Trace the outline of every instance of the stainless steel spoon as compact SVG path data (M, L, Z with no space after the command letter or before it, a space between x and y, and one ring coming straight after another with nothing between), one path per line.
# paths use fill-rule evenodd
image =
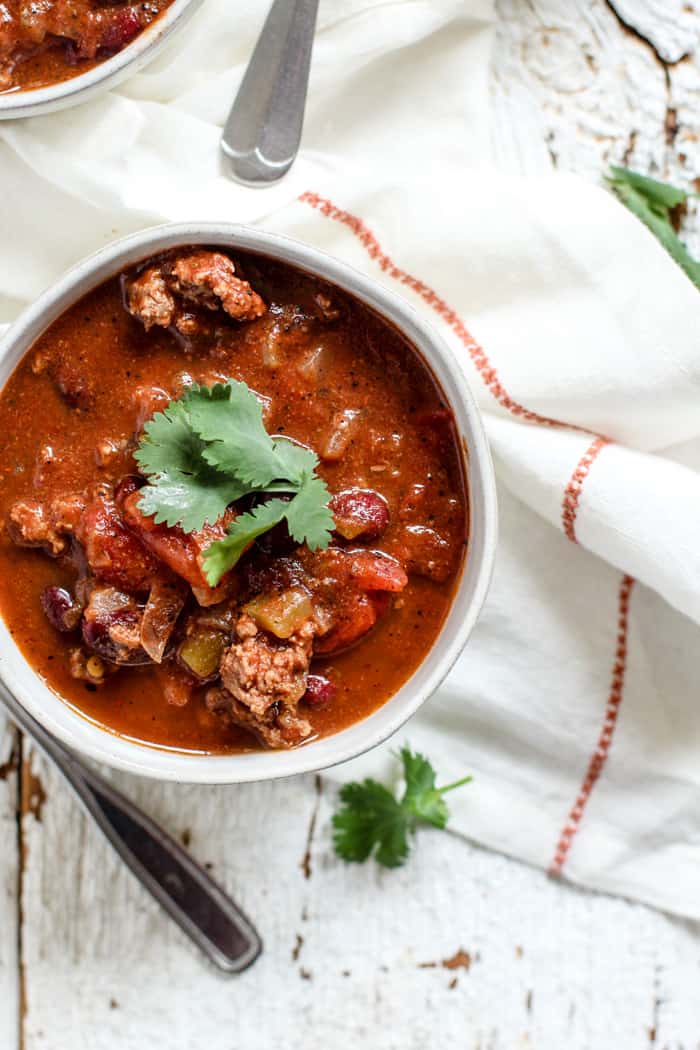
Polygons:
M236 179L247 184L268 185L280 179L291 167L298 152L302 133L311 57L319 0L275 0L262 31L224 129L220 146L230 162L231 172Z
M15 723L36 742L47 757L51 759L122 859L170 916L218 968L229 974L239 973L254 962L262 950L262 943L254 927L226 894L180 845L136 806L80 760L37 722L0 683L0 698Z

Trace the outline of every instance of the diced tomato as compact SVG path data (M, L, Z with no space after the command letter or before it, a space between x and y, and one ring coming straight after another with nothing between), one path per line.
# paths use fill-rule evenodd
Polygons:
M82 514L76 530L76 537L83 546L89 567L97 578L123 591L130 593L148 590L151 582L159 568L156 560L133 533L127 529L114 502L108 499L99 498L88 504Z
M325 655L346 649L373 628L378 618L377 610L369 595L356 592L345 594L343 600L334 610L334 624L328 633L316 639L314 646L314 654Z
M352 575L364 592L400 592L405 588L408 582L408 577L399 562L389 556L383 555L370 551L363 551L353 554Z
M321 577L320 592L321 601L327 603L326 607L331 623L330 629L315 640L314 651L320 655L339 651L352 645L375 626L376 622L389 608L392 593L401 592L408 582L406 574L400 564L391 557L372 551L346 552L331 548L314 556L314 570Z
M156 524L153 517L146 517L139 508L140 492L134 491L123 502L124 518L129 527L146 547L161 561L190 584L200 605L208 606L220 601L230 593L231 580L226 576L216 588L210 587L204 573L203 555L209 544L226 536L227 517L212 525L206 525L200 530L186 535L180 528Z
M115 488L114 493L114 499L117 506L121 511L126 500L132 493L139 491L143 484L143 479L135 475L125 475L119 482Z

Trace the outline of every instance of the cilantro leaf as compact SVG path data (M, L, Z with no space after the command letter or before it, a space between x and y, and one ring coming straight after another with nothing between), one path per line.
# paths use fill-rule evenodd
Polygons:
M202 458L203 441L191 430L186 410L182 402L172 402L161 412L156 414L144 427L144 437L134 455L141 470L151 481L142 491L139 507L146 516L153 516L156 524L166 524L170 527L180 524L186 532L198 530L207 522L214 523L224 512L228 504L240 498L246 491L236 480L216 472Z
M274 442L276 452L282 471L280 477L291 479L297 479L300 483L308 476L312 475L319 464L318 458L313 451L286 438L277 437Z
M431 763L421 754L412 752L405 746L399 751L404 770L404 778L406 786L402 804L418 819L428 822L441 829L445 828L448 818L448 809L443 797L446 792L470 782L472 778L466 777L452 784L439 788L435 787L436 775Z
M684 190L666 183L661 182L624 167L611 165L609 181L621 185L628 185L644 197L650 206L661 209L672 209L686 202L688 195Z
M319 459L312 451L285 437L272 438L265 430L259 398L243 383L231 380L211 387L190 386L179 401L172 402L148 422L134 458L149 481L140 494L139 509L158 524L179 525L188 533L221 519L228 506L244 496L284 492L292 497L290 501L270 500L234 520L225 538L210 545L205 554L205 571L213 586L235 565L245 550L260 535L286 518L291 537L315 550L329 546L334 523L329 507L330 495L324 481L315 474Z
M434 769L424 756L418 753L413 753L406 747L402 747L400 754L404 769L404 776L406 787L403 801L406 807L415 816L443 829L446 825L448 814L447 806L435 785L436 777Z
M218 470L233 475L253 488L264 489L273 481L281 479L300 484L304 474L312 471L318 463L313 453L284 439L274 441L265 429L260 401L245 383L231 380L225 384L217 384L211 388L191 386L183 397L193 431L206 443L203 452L204 460Z
M209 474L201 471L191 475L172 473L158 476L157 485L147 485L142 489L138 507L145 516L153 516L156 524L165 524L169 527L180 525L185 532L193 532L202 528L205 523L213 524L223 515L229 505L246 493L236 482L217 475L212 470Z
M431 764L422 754L412 752L405 745L400 752L403 767L405 786L403 797L398 801L392 792L377 781L371 779L345 784L340 793L341 806L332 819L334 848L339 857L349 862L363 862L374 853L376 861L386 867L395 867L404 863L410 851L410 835L414 834L419 823L429 823L441 829L445 828L449 815L443 794L471 781L470 776L440 788L435 787L436 774Z
M212 587L216 586L224 574L234 567L242 555L254 540L283 520L290 504L286 501L279 499L272 499L237 517L228 527L228 534L224 539L212 542L203 554L204 569L209 583Z
M145 424L144 435L134 456L142 471L147 476L156 476L173 472L192 473L199 465L204 444L191 428L188 415L182 402L172 400L162 412L158 412Z
M224 574L234 567L242 555L257 537L286 519L290 534L297 543L305 543L313 550L328 546L334 524L333 518L327 504L330 497L324 481L312 475L304 479L300 489L290 500L272 499L239 516L229 525L227 537L211 544L204 553L204 567L209 583L215 587Z
M300 544L305 542L311 550L323 549L329 545L335 523L328 505L330 497L326 484L321 478L309 474L304 480L298 492L291 501L286 504L286 516L289 532L293 539Z
M700 289L700 262L692 257L674 229L672 211L686 203L689 195L682 189L657 181L626 168L612 166L607 181L611 189L626 207L647 226L695 285Z
M343 806L333 818L334 833L333 838L335 851L343 860L358 862L366 861L375 849L377 860L385 866L394 867L403 863L409 852L407 815L389 790L375 780L367 779L362 782L350 782L341 789L340 796Z

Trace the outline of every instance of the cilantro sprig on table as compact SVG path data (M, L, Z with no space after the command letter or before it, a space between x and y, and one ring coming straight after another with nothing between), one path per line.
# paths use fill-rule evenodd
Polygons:
M271 498L235 518L228 527L227 536L210 544L204 554L204 566L209 584L214 587L256 538L286 519L291 537L315 550L328 546L334 524L328 504L330 496L324 481L315 473L319 461L312 451L282 437L272 438L265 429L260 401L245 383L232 380L209 387L194 385L146 424L135 458L148 483L142 490L139 506L144 515L153 516L156 524L178 525L186 532L193 532L220 519L230 504L246 496L266 496L283 492L287 498Z
M333 817L333 843L337 855L347 862L363 862L373 854L378 863L387 867L397 867L404 863L410 853L410 839L420 823L428 823L442 830L446 827L449 813L444 797L446 793L470 782L473 778L468 776L440 788L436 787L436 774L430 762L422 755L405 746L400 750L405 786L403 795L400 800L384 785L372 779L344 784L340 792L341 807Z
M674 218L692 195L677 187L653 179L623 167L612 166L606 181L619 200L646 225L696 286L700 289L700 262L692 257L676 232Z

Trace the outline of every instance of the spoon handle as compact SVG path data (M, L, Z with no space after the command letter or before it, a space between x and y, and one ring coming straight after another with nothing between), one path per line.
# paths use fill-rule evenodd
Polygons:
M174 920L218 968L229 974L241 972L255 961L263 947L255 929L234 903L180 845L142 811L108 782L84 764L36 721L4 687L0 687L0 698L15 723L32 738L57 767L124 862Z
M225 126L221 141L222 149L229 159L232 173L237 180L247 183L263 185L278 181L289 169L297 156L302 134L309 73L319 0L275 0L260 36Z

